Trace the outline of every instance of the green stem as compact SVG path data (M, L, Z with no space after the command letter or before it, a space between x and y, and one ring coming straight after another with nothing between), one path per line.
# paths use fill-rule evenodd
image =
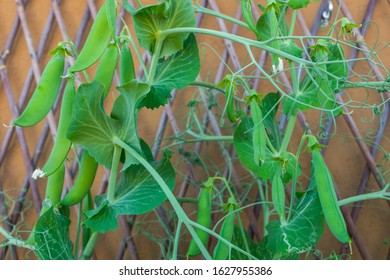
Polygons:
M343 81L343 80L339 82L341 88L363 88L382 89L388 88L390 87L390 83L386 81L372 82L357 82Z
M179 249L179 245L180 233L182 225L182 221L180 220L179 219L177 226L175 237L174 243L174 247L172 256L172 260L177 260L177 254Z
M269 205L266 203L265 202L262 206L263 212L263 234L264 236L267 235L266 225L268 224L269 220L270 213L269 209ZM264 192L264 187L263 189L262 181L258 180L257 179L257 183L259 192L260 200L263 202L267 201L266 198L267 197Z
M289 221L293 212L292 210L294 205L296 194L296 188L298 177L297 178L299 163L299 159L305 140L307 139L307 135L303 135L301 139L300 144L298 148L295 157L296 155L296 161L295 170L292 178L291 189L291 193L289 209L290 209L288 214L287 221Z
M292 84L293 86L293 93L298 94L299 90L299 80L297 76L297 73L295 67L295 63L293 61L289 61L290 71Z
M107 194L107 199L110 204L114 202L115 200L116 182L117 178L118 170L122 148L115 145L114 150L114 151L110 173L108 189Z
M200 141L231 141L233 140L233 136L216 136L202 135L194 132L190 130L188 130L187 133L195 138Z
M204 82L198 81L194 81L188 85L192 86L208 88L214 90L216 90L224 94L225 94L225 91L221 88L216 85L216 84Z
M245 23L237 19L226 15L210 9L204 7L198 4L199 5L194 6L194 9L196 13L201 13L211 15L214 17L221 18L231 22L247 29L250 29L250 27Z
M344 199L343 199L338 202L339 206L343 206L349 204L360 201L374 199L383 199L390 200L390 192L376 191L378 192L375 192L359 195Z
M154 80L158 63L160 56L161 51L164 40L166 36L164 35L159 35L161 36L157 36L155 48L153 54L151 61L150 67L149 69L149 73L147 81L150 84L152 84Z
M33 250L35 250L35 246L28 244L25 242L19 239L14 237L7 232L4 228L0 226L0 234L3 235L5 240L2 242L2 246L0 246L0 247L4 247L9 246L11 245L28 249Z
M174 195L168 186L163 179L151 165L146 160L127 144L117 137L114 137L114 144L119 146L125 150L136 159L139 163L143 165L150 174L156 181L164 192L175 211L178 216L183 222L186 226L188 230L200 249L203 255L207 259L211 259L211 257L207 250L204 246L196 233L194 227L189 223L191 222Z
M193 33L209 35L226 39L242 44L246 46L252 46L257 47L264 50L277 55L296 62L300 64L308 64L308 61L287 53L275 48L270 47L268 44L276 40L272 39L260 42L258 41L220 31L207 29L203 28L187 27L182 27L180 28L174 28L165 30L160 33L160 36L168 36L173 34L182 33ZM297 38L292 36L292 40ZM286 39L289 39L289 36L287 36ZM277 39L281 39L281 37ZM329 39L328 37L325 38Z
M292 13L292 15L290 23L289 34L287 35L292 36L294 31L297 15L297 11L295 8Z
M81 228L81 224L82 212L83 206L82 208L83 201L81 201L78 205L77 221L76 236L74 251L74 258L77 259L78 259L79 244Z
M86 260L90 259L91 256L95 246L98 238L100 234L98 232L94 232L91 236L82 254L81 258L82 260Z
M241 234L245 249L248 252L250 252L250 250L246 236L246 232L245 232L243 224L241 219L240 214L238 211L236 216L237 218L237 219L240 229Z
M293 133L297 117L297 116L298 115L294 114L290 116L284 135L282 143L280 149L279 153L285 152L290 141L292 134Z

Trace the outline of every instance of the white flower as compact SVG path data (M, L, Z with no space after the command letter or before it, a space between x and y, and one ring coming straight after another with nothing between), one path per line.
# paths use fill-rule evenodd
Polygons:
M45 176L45 174L42 170L38 168L39 169L34 170L33 175L32 173L32 177L35 181L38 177L41 178Z
M274 65L272 65L273 73L276 74L283 71L284 67L283 60L280 58L278 58L278 62L279 62L277 67Z

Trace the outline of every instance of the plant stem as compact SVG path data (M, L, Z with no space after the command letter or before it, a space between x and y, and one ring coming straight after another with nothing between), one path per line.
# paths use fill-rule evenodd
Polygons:
M80 238L81 224L82 213L83 211L82 207L83 201L81 201L78 205L77 221L76 236L74 251L74 259L78 260L79 242Z
M0 234L4 236L4 240L5 239L0 247L4 247L12 245L19 247L21 247L32 250L35 250L35 246L28 244L27 244L23 241L19 239L14 237L7 232L4 228L0 226Z
M290 141L295 125L297 117L297 114L292 114L289 119L288 122L284 135L282 143L280 149L279 153L285 152Z
M287 35L292 36L294 31L297 15L297 11L295 8L292 13L292 15L290 23L289 34Z
M117 178L119 163L122 150L122 148L116 145L115 144L110 174L107 195L107 199L110 204L115 201L116 179L118 179Z
M162 46L165 38L165 35L159 35L161 36L157 36L155 48L153 54L151 61L150 67L149 69L149 73L147 81L148 84L152 84L154 80L158 63L161 51Z
M172 257L171 259L173 260L177 260L177 254L179 246L180 233L183 221L179 220L177 226L175 237L174 243L174 247Z
M210 9L204 7L200 5L193 6L196 13L201 13L211 15L215 17L224 19L238 25L247 29L250 29L248 25L245 23L237 19L226 15Z
M297 76L297 73L295 67L295 63L293 61L289 61L289 65L290 69L291 79L293 87L293 93L298 94L299 90L299 80Z
M221 88L216 85L216 84L204 82L198 81L193 81L191 84L190 82L190 86L202 87L211 89L216 90L224 94L225 94L225 91Z
M90 259L91 256L98 238L100 234L98 232L94 232L91 236L82 254L81 258L82 260L86 260Z
M351 197L344 199L343 199L338 202L339 206L343 206L349 204L360 201L374 199L383 199L390 200L390 192L384 192L383 190L381 191L380 191L364 194Z
M224 141L231 141L233 140L233 136L219 136L201 135L196 133L190 130L188 130L187 133L188 134L192 136L200 141L219 141L217 142Z
M186 226L188 230L200 249L203 255L207 259L211 259L210 255L199 238L190 222L191 222L174 195L168 186L163 179L151 165L146 160L127 144L117 137L114 137L114 143L122 148L132 155L139 163L143 165L160 186L163 191L164 192L175 211L178 216L183 222Z

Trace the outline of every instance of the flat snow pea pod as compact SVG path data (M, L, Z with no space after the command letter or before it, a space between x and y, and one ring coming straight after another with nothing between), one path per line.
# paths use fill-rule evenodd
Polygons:
M351 240L347 231L346 224L339 206L336 193L334 189L334 185L332 176L324 161L323 157L321 154L320 150L315 148L311 151L312 155L312 161L314 172L315 180L317 187L319 197L326 221L331 231L338 240L343 243L349 242L350 244Z
M225 91L227 96L226 99L226 111L229 121L233 123L237 121L237 116L236 111L234 105L234 98L237 84L236 82L232 80L227 80L229 81L226 81Z
M61 85L65 62L65 50L58 47L55 53L46 66L43 72L40 80L27 106L21 115L12 124L23 127L27 127L35 125L45 118L50 111L56 99Z
M236 204L235 202L230 199L229 198L228 207L228 215L224 221L221 227L220 234L221 237L230 242L231 242L233 237L234 231L234 220L235 216L233 212L235 208ZM229 257L229 253L230 249L229 246L220 240L219 240L214 250L213 255L213 259L216 260L225 260Z
M106 0L102 7L100 9L96 16L95 20L93 24L90 32L82 49L73 66L68 69L70 73L82 71L94 64L103 54L109 43L112 36L112 26L116 26L115 25L116 16L108 16L111 15L116 14L116 7L109 2L115 0ZM115 9L115 11L108 11L110 9Z
M202 189L199 195L198 200L198 206L197 223L209 229L210 229L212 220L212 187L206 187ZM200 250L194 239L192 239L188 250L186 256L196 256L202 253ZM196 233L204 246L208 246L207 245L209 238L209 234L201 229L196 227Z
M116 44L110 44L106 50L101 58L97 69L95 75L94 79L103 85L104 85L104 97L106 97L109 91L114 75L116 68L118 57L119 56L118 52L118 48Z
M78 174L73 186L63 199L61 200L60 204L67 206L71 206L77 204L87 195L91 188L97 171L98 164L92 156L85 150L83 150Z
M127 43L128 42L124 42L121 47L120 66L120 84L122 85L127 83L130 82L136 78L133 58L129 47Z
M281 221L285 221L285 209L284 211L285 203L285 188L282 179L281 172L281 168L279 167L277 171L276 171L272 181L272 201Z
M66 136L67 131L70 123L73 110L73 106L75 95L75 89L74 80L70 79L67 83L64 93L61 108L59 120L58 125L58 129L57 133L51 153L48 159L42 169L42 171L46 176L50 176L54 172L62 165L69 151L71 146L71 142Z
M262 114L261 110L256 98L253 98L250 104L250 110L254 126L253 130L252 139L253 146L254 150L254 160L256 164L258 164L264 161L266 156L267 137L267 133L264 126Z

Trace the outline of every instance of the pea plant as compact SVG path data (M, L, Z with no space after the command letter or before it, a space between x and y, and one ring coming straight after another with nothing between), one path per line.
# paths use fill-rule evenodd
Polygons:
M386 81L380 83L368 80L350 81L348 63L344 56L344 48L358 48L348 38L359 25L344 18L335 21L324 36L294 36L297 10L307 6L312 0L267 0L265 6L258 4L260 17L255 21L250 0L241 0L243 22L188 0L167 0L147 6L138 1L136 7L125 1L106 0L98 13L81 52L77 52L72 42L60 42L55 50L43 73L42 77L25 110L12 124L23 127L34 126L47 116L56 99L62 82L66 78L66 87L63 95L57 135L51 153L44 166L34 172L33 178L48 177L42 210L30 235L26 240L21 240L0 228L5 238L2 246L16 245L32 250L39 259L90 259L100 235L119 228L118 216L148 213L167 201L176 216L173 248L168 258L179 259L179 248L186 247L186 259L201 256L206 259L297 259L313 250L323 234L325 224L341 243L352 243L340 206L368 199L390 199L389 184L379 191L338 200L333 178L321 152L322 146L317 136L306 131L301 136L298 148L294 150L289 146L300 112L308 110L318 112L323 120L333 120L348 112L348 107L374 108L371 104L358 105L343 103L337 98L343 90L350 88L373 88L380 94L389 90L390 84ZM183 199L179 199L174 192L177 171L174 167L174 151L166 149L158 161L153 157L149 144L139 137L137 116L143 108L154 109L167 104L173 90L182 89L188 86L210 91L212 96L222 97L222 110L220 126L230 126L231 135L213 136L187 129L181 137L172 137L171 148L186 142L206 141L233 144L240 165L258 190L259 198L250 202L231 181L229 177L217 172L195 187L200 196L187 200L198 208L195 220L183 209ZM226 75L220 82L215 84L200 80L198 76L202 67L197 40L199 34L222 38L243 46L250 60L246 67ZM203 13L232 22L252 32L252 38L235 35L220 31L196 27L195 13ZM245 208L261 206L263 211L262 221L258 221L264 233L263 240L256 240L248 234L243 217ZM106 194L93 196L91 190L99 164L110 171ZM71 188L63 191L65 171L74 150L74 161L79 161L79 170ZM261 92L253 85L258 76L245 75L243 71L253 66L273 88L272 92ZM124 23L122 30L116 30L118 17L117 10L121 5L132 18L135 33ZM310 185L302 187L303 170L301 165L303 152L311 156ZM105 98L109 95L116 69L119 73L120 85L115 88L114 102L110 112L104 104ZM259 49L268 52L272 62L272 71L267 70L258 63L255 54ZM79 217L72 221L69 209L79 204ZM140 63L144 74L137 77L134 67L135 57ZM143 47L150 53L150 61L146 63L141 54ZM97 64L94 77L90 78L87 69ZM280 78L282 74L288 74L291 87ZM287 123L286 128L281 130L278 124L283 117ZM71 222L76 224L76 233L69 234ZM66 60L73 61L64 76ZM375 106L378 111L387 103L383 96L383 103ZM189 243L182 238L183 234L191 236ZM291 21L287 21L286 15L291 12Z

